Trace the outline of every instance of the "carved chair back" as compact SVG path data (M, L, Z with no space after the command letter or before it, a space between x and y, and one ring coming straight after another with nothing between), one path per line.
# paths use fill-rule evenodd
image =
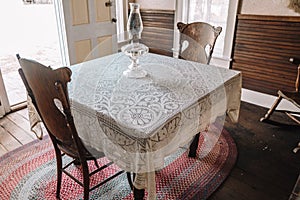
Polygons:
M69 99L68 97L67 84L71 79L71 70L66 67L54 70L35 61L18 57L21 68L18 70L23 81L28 93L52 140L52 142L67 151L66 153L73 157L80 157L79 154L85 152L78 152L78 149L85 150L78 136L71 113Z
M84 200L89 200L89 192L124 172L123 170L119 171L103 180L99 183L90 187L90 176L91 176L109 167L114 162L110 162L100 167L97 162L96 158L105 157L104 153L96 150L90 147L86 149L78 135L71 112L67 88L67 84L71 81L71 71L69 68L65 67L54 70L39 63L34 61L22 58L18 54L17 57L21 66L19 72L29 95L49 134L55 150L57 165L57 184L56 197L60 200L60 194L62 178L62 173L64 173L75 181L84 188ZM70 164L80 165L82 166L81 170L83 175L83 180L80 180L65 169L72 165ZM67 155L73 158L73 161L67 163L63 166L62 156ZM93 160L97 168L90 172L87 161Z
M207 23L203 22L197 22L186 24L179 22L177 26L180 32L179 56L179 58L207 64L209 64L212 56L216 41L222 30L222 27L215 27Z

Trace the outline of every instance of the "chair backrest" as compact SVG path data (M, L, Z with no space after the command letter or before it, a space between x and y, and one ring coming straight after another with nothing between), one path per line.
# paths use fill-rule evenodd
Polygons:
M177 26L180 32L180 39L179 58L189 60L206 64L209 64L212 56L216 40L222 31L222 27L215 27L207 23L203 22L196 22L188 24L185 24L181 22L177 22Z
M61 145L64 145L76 147L77 145L75 141L73 140L74 134L78 137L71 113L69 101L68 97L67 84L69 81L70 83L71 71L68 67L61 68L54 70L39 63L32 60L21 58L17 55L21 67L19 70L20 75L23 81L28 93L46 128L51 137L52 141L55 139L54 143L55 142Z

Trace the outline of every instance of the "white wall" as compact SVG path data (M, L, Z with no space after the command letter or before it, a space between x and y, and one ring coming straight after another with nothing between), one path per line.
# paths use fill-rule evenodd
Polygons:
M176 2L175 0L136 0L136 3L140 3L141 5L141 9L150 9L167 10L175 10L175 6Z
M289 16L300 16L300 14L289 8L288 9L289 1L290 0L242 0L241 13L244 14L249 14L268 15L274 15L279 16L277 15L284 16L282 15Z

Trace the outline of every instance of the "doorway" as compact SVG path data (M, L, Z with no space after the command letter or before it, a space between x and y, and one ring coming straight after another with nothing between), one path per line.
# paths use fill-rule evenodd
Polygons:
M61 57L59 47L59 43L56 18L53 0L8 0L0 8L0 27L1 25L0 42L1 46L0 51L0 67L5 87L5 90L1 90L1 96L7 95L9 104L11 106L17 105L27 100L25 88L17 70L20 67L16 57L17 52L22 57L35 60L47 66L50 66L56 68L61 66Z

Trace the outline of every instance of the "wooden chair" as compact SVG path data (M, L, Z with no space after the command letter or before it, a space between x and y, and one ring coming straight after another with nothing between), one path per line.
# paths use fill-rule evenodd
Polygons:
M173 52L171 51L166 50L162 49L155 48L151 47L149 47L149 52L152 53L166 56L171 57L173 57Z
M179 58L183 59L197 62L205 64L209 64L211 59L216 41L222 30L222 27L215 27L207 23L203 22L196 22L188 24L183 23L178 21L177 26L180 32L179 49ZM199 141L200 133L195 135L195 136L190 145L189 149L189 157L196 157L196 153Z
M290 62L296 65L298 65L297 76L295 83L295 91L284 91L278 90L278 96L271 108L269 109L265 115L265 116L260 119L261 122L265 122L269 119L273 112L274 112L281 101L282 99L286 99L297 107L300 108L300 59L298 58L290 58ZM289 118L290 117L293 120L300 125L300 119L293 115L300 115L300 112L289 111L285 110L284 111L280 110L276 110L278 111L285 112Z
M34 61L22 58L18 54L17 56L21 68L18 70L30 97L47 130L53 144L55 151L57 163L57 188L56 195L58 199L60 197L60 193L62 177L63 172L84 188L84 198L85 200L89 199L89 192L124 172L120 171L96 185L90 188L90 176L91 176L112 164L112 162L100 167L99 166L95 158L104 157L103 152L98 152L95 154L93 149L84 145L78 135L71 112L67 88L67 83L70 82L71 72L69 68L65 67L54 70L39 63ZM82 166L83 182L79 181L66 169L73 164ZM98 168L90 173L88 163L91 159ZM61 158L66 155L74 159L63 166L62 159Z
M181 22L177 22L177 26L180 32L179 56L179 58L202 63L209 64L211 59L216 41L222 30L222 27L215 27L207 23L203 22L196 22L188 24L185 24Z

